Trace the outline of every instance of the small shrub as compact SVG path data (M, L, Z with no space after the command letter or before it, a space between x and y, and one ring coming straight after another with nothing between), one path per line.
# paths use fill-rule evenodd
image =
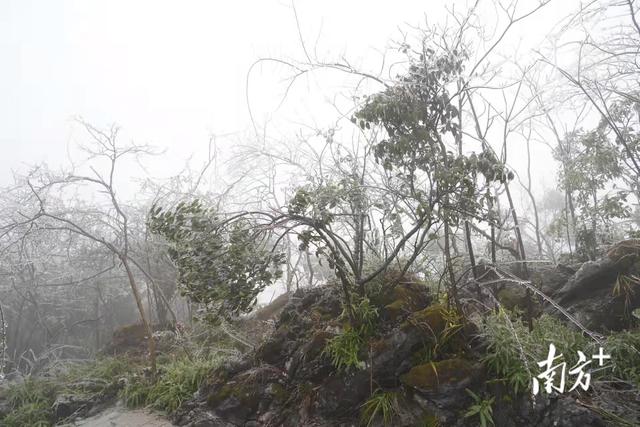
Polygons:
M367 297L359 299L357 303L353 304L354 310L354 314L359 325L359 331L361 336L368 337L374 334L376 325L379 318L377 308L372 305Z
M640 388L640 329L633 331L624 331L611 334L607 339L603 347L606 351L606 353L611 355L612 370L607 371L612 375L623 380L628 381Z
M466 418L477 416L479 417L480 425L481 427L485 427L489 425L495 425L492 416L492 406L495 399L494 396L488 399L484 399L472 391L466 388L467 393L473 398L474 402L467 411L464 416Z
M203 357L193 360L185 358L176 358L160 366L159 370L160 374L155 382L148 378L138 375L130 376L127 384L121 392L120 396L126 405L130 407L148 406L171 413L175 412L182 404L186 400L192 396L197 390L209 371L219 364L221 357Z
M8 427L29 426L33 426L38 427L51 425L53 416L51 408L58 388L54 382L46 379L37 379L28 377L24 382L10 385L7 391L7 397L11 410L4 419L1 420L1 424Z
M129 380L125 386L120 392L119 396L127 407L135 408L147 405L148 398L152 385L148 379L134 374Z
M367 339L373 336L375 333L379 318L377 308L371 303L368 297L358 298L352 303L353 313L358 327L349 324L341 333L328 341L322 354L328 355L331 359L333 365L336 369L345 371L351 368L361 368L365 366L364 362L359 359L359 353ZM347 308L345 307L341 316L344 320L347 316Z
M368 427L372 425L377 417L382 417L383 425L389 426L397 415L399 411L398 398L397 392L384 392L378 389L362 406L361 423Z
M537 320L533 331L529 332L528 328L516 314L501 309L499 313L489 315L481 325L481 334L487 344L487 349L483 361L486 367L496 376L498 381L503 381L517 394L528 388L538 362L546 359L550 343L556 344L557 354L562 354L564 360L568 366L573 366L578 360L577 350L586 351L590 342L579 333L555 318L545 314Z
M333 365L337 370L345 371L351 368L362 367L364 363L359 359L358 355L359 351L363 344L363 339L357 331L350 327L345 329L342 333L332 338L328 341L323 353L328 355L331 359Z
M1 420L1 425L8 427L23 427L27 426L34 427L48 427L52 425L52 417L51 406L40 402L38 403L28 403L17 408L11 411L5 418Z
M199 359L191 361L183 358L174 361L163 367L164 371L162 375L149 391L147 398L147 403L156 409L173 413L181 406L184 401L188 399L197 391L208 372L212 369L219 363L219 359Z

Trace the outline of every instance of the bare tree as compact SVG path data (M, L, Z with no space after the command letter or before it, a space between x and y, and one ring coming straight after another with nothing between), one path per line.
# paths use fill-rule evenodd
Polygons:
M147 333L149 356L153 373L156 368L155 364L156 354L152 326L146 313L134 270L137 266L142 271L141 267L131 256L131 235L129 218L116 193L115 180L118 163L123 157L151 153L150 147L133 145L121 147L117 143L118 128L113 126L107 131L102 131L85 122L80 122L91 138L91 144L83 148L89 155L89 160L106 161L106 170L102 174L95 166L89 166L90 175L77 174L72 172L55 175L38 168L34 169L26 179L26 183L37 202L37 211L31 215L20 214L25 220L20 223L31 223L37 228L75 234L102 246L115 256L124 270L143 325ZM47 198L49 193L56 190L63 192L73 188L80 188L88 185L106 197L108 204L103 207L98 206L85 212L84 218L73 215L72 211L49 205ZM108 235L98 234L104 230L96 228L92 221L97 221L105 225L108 231ZM16 227L17 222L9 227Z

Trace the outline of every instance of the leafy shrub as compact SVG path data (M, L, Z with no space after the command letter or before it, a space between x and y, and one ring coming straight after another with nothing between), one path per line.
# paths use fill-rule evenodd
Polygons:
M338 335L327 341L323 354L329 355L335 368L339 370L347 370L351 368L360 368L364 366L364 362L359 359L359 354L360 350L365 343L367 339L374 335L379 317L377 308L371 304L370 300L366 297L360 298L356 297L356 301L352 302L352 312L357 323L357 328L350 324ZM344 307L341 317L346 320L348 308Z
M213 209L206 207L197 199L189 203L180 203L173 209L165 210L158 206L153 206L148 217L148 228L152 233L163 237L168 245L168 253L176 266L181 293L191 300L204 306L201 317L208 322L215 323L222 318L227 318L250 312L257 300L258 294L282 276L281 265L284 260L283 254L274 252L267 247L268 239L260 239L256 234L257 225L245 218L229 222L219 216Z

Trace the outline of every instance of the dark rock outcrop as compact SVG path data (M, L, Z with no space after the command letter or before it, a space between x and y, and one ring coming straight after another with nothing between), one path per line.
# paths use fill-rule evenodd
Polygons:
M192 426L360 426L363 405L376 390L387 392L397 402L393 425L401 427L429 425L454 426L476 426L478 418L465 418L464 414L473 402L466 389L486 390L486 373L472 351L461 327L451 329L451 313L442 305L434 304L425 287L412 281L398 280L394 288L376 298L375 302L381 316L376 328L377 334L362 346L359 356L363 366L345 371L336 371L325 351L327 342L343 330L346 321L341 315L340 290L330 286L301 290L290 296L277 321L273 333L258 349L239 360L230 361L213 372L193 399L185 404L174 419L177 424ZM565 402L544 401L531 410L528 398L520 402L509 402L505 399L496 410L497 426L529 426L532 419L541 420L548 413L569 418L567 426L601 425L594 414L580 415L583 408L570 399ZM379 427L384 423L376 418L371 425Z
M634 239L620 242L615 245L608 251L607 256L599 260L586 262L567 280L565 284L550 295L556 302L570 313L585 327L592 330L602 332L613 330L622 330L630 325L630 314L635 308L640 307L640 292L636 292L633 288L638 286L637 279L640 273L640 240ZM549 312L555 312L554 308L548 307Z

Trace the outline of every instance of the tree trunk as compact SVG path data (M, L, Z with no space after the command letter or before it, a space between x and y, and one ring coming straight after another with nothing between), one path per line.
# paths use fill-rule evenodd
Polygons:
M450 246L449 242L450 236L450 229L448 224L445 220L444 225L444 230L445 236L444 248L445 262L449 277L449 287L451 295L449 297L449 302L452 297L457 311L462 317L462 311L461 306L459 302L457 291L457 285L450 252Z
M505 182L505 190L507 195L512 216L514 223L516 237L520 252L522 271L523 280L529 280L529 273L526 260L526 255L517 214L516 213L509 187L508 182ZM527 321L530 332L533 330L533 307L531 293L530 289L526 288Z
M153 331L144 309L142 298L139 292L132 272L126 256L118 255L126 271L131 289L144 327L148 337L148 343L149 359L154 377L156 373L156 349L155 340L153 336Z

